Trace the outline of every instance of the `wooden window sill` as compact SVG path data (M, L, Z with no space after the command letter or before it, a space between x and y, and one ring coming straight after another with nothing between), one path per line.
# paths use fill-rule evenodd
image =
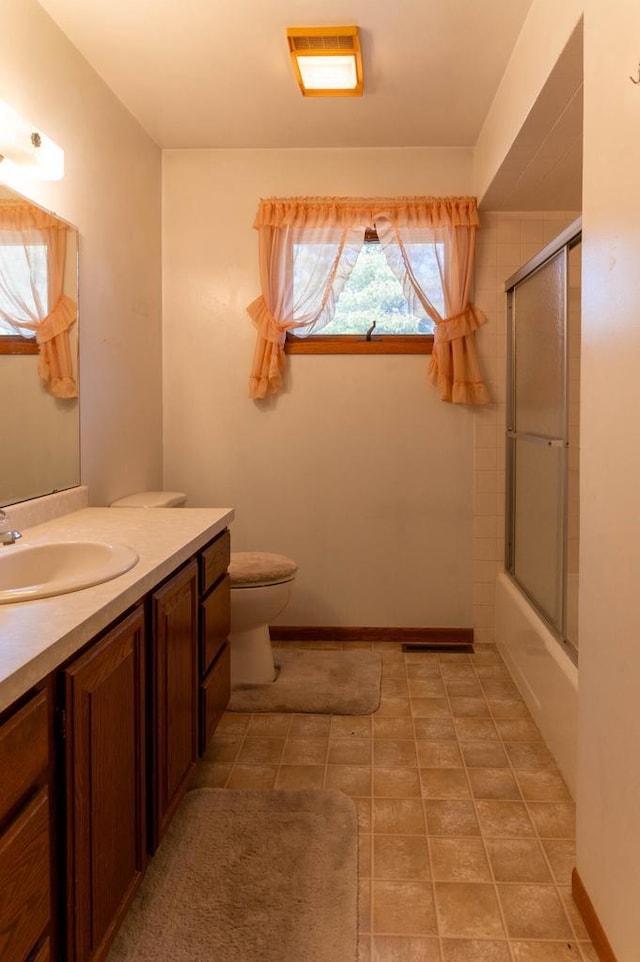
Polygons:
M369 342L359 335L327 336L318 335L313 337L299 338L288 336L285 343L285 353L290 354L432 354L434 335L398 335L373 337Z
M31 355L39 353L39 348L36 340L17 336L0 336L0 355Z

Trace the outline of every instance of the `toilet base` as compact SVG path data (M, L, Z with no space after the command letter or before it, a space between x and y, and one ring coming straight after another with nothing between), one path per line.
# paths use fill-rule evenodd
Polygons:
M231 687L269 684L275 681L277 674L274 662L273 653L269 632L267 624L240 631L232 632L229 639L231 663Z

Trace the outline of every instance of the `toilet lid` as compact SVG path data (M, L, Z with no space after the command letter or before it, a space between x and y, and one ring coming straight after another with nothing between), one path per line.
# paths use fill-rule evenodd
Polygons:
M232 552L228 570L232 587L263 586L285 582L293 579L298 569L297 564L291 559L283 555L264 552Z

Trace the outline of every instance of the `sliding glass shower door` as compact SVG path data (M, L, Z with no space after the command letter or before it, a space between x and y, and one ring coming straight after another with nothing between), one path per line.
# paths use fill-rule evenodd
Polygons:
M575 231L570 239L560 238L507 282L508 334L507 487L507 516L506 567L518 584L562 639L566 641L568 490L569 414L568 401L569 351L568 312L569 249L580 241Z

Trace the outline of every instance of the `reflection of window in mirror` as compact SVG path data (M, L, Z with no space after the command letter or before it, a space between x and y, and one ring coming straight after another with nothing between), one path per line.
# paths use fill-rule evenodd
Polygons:
M0 246L0 352L6 354L20 354L39 353L34 331L17 326L20 320L34 313L38 316L44 316L49 313L47 250L46 244L34 244L12 243L7 239L9 232L2 231ZM11 277L11 291L3 281L5 277Z

